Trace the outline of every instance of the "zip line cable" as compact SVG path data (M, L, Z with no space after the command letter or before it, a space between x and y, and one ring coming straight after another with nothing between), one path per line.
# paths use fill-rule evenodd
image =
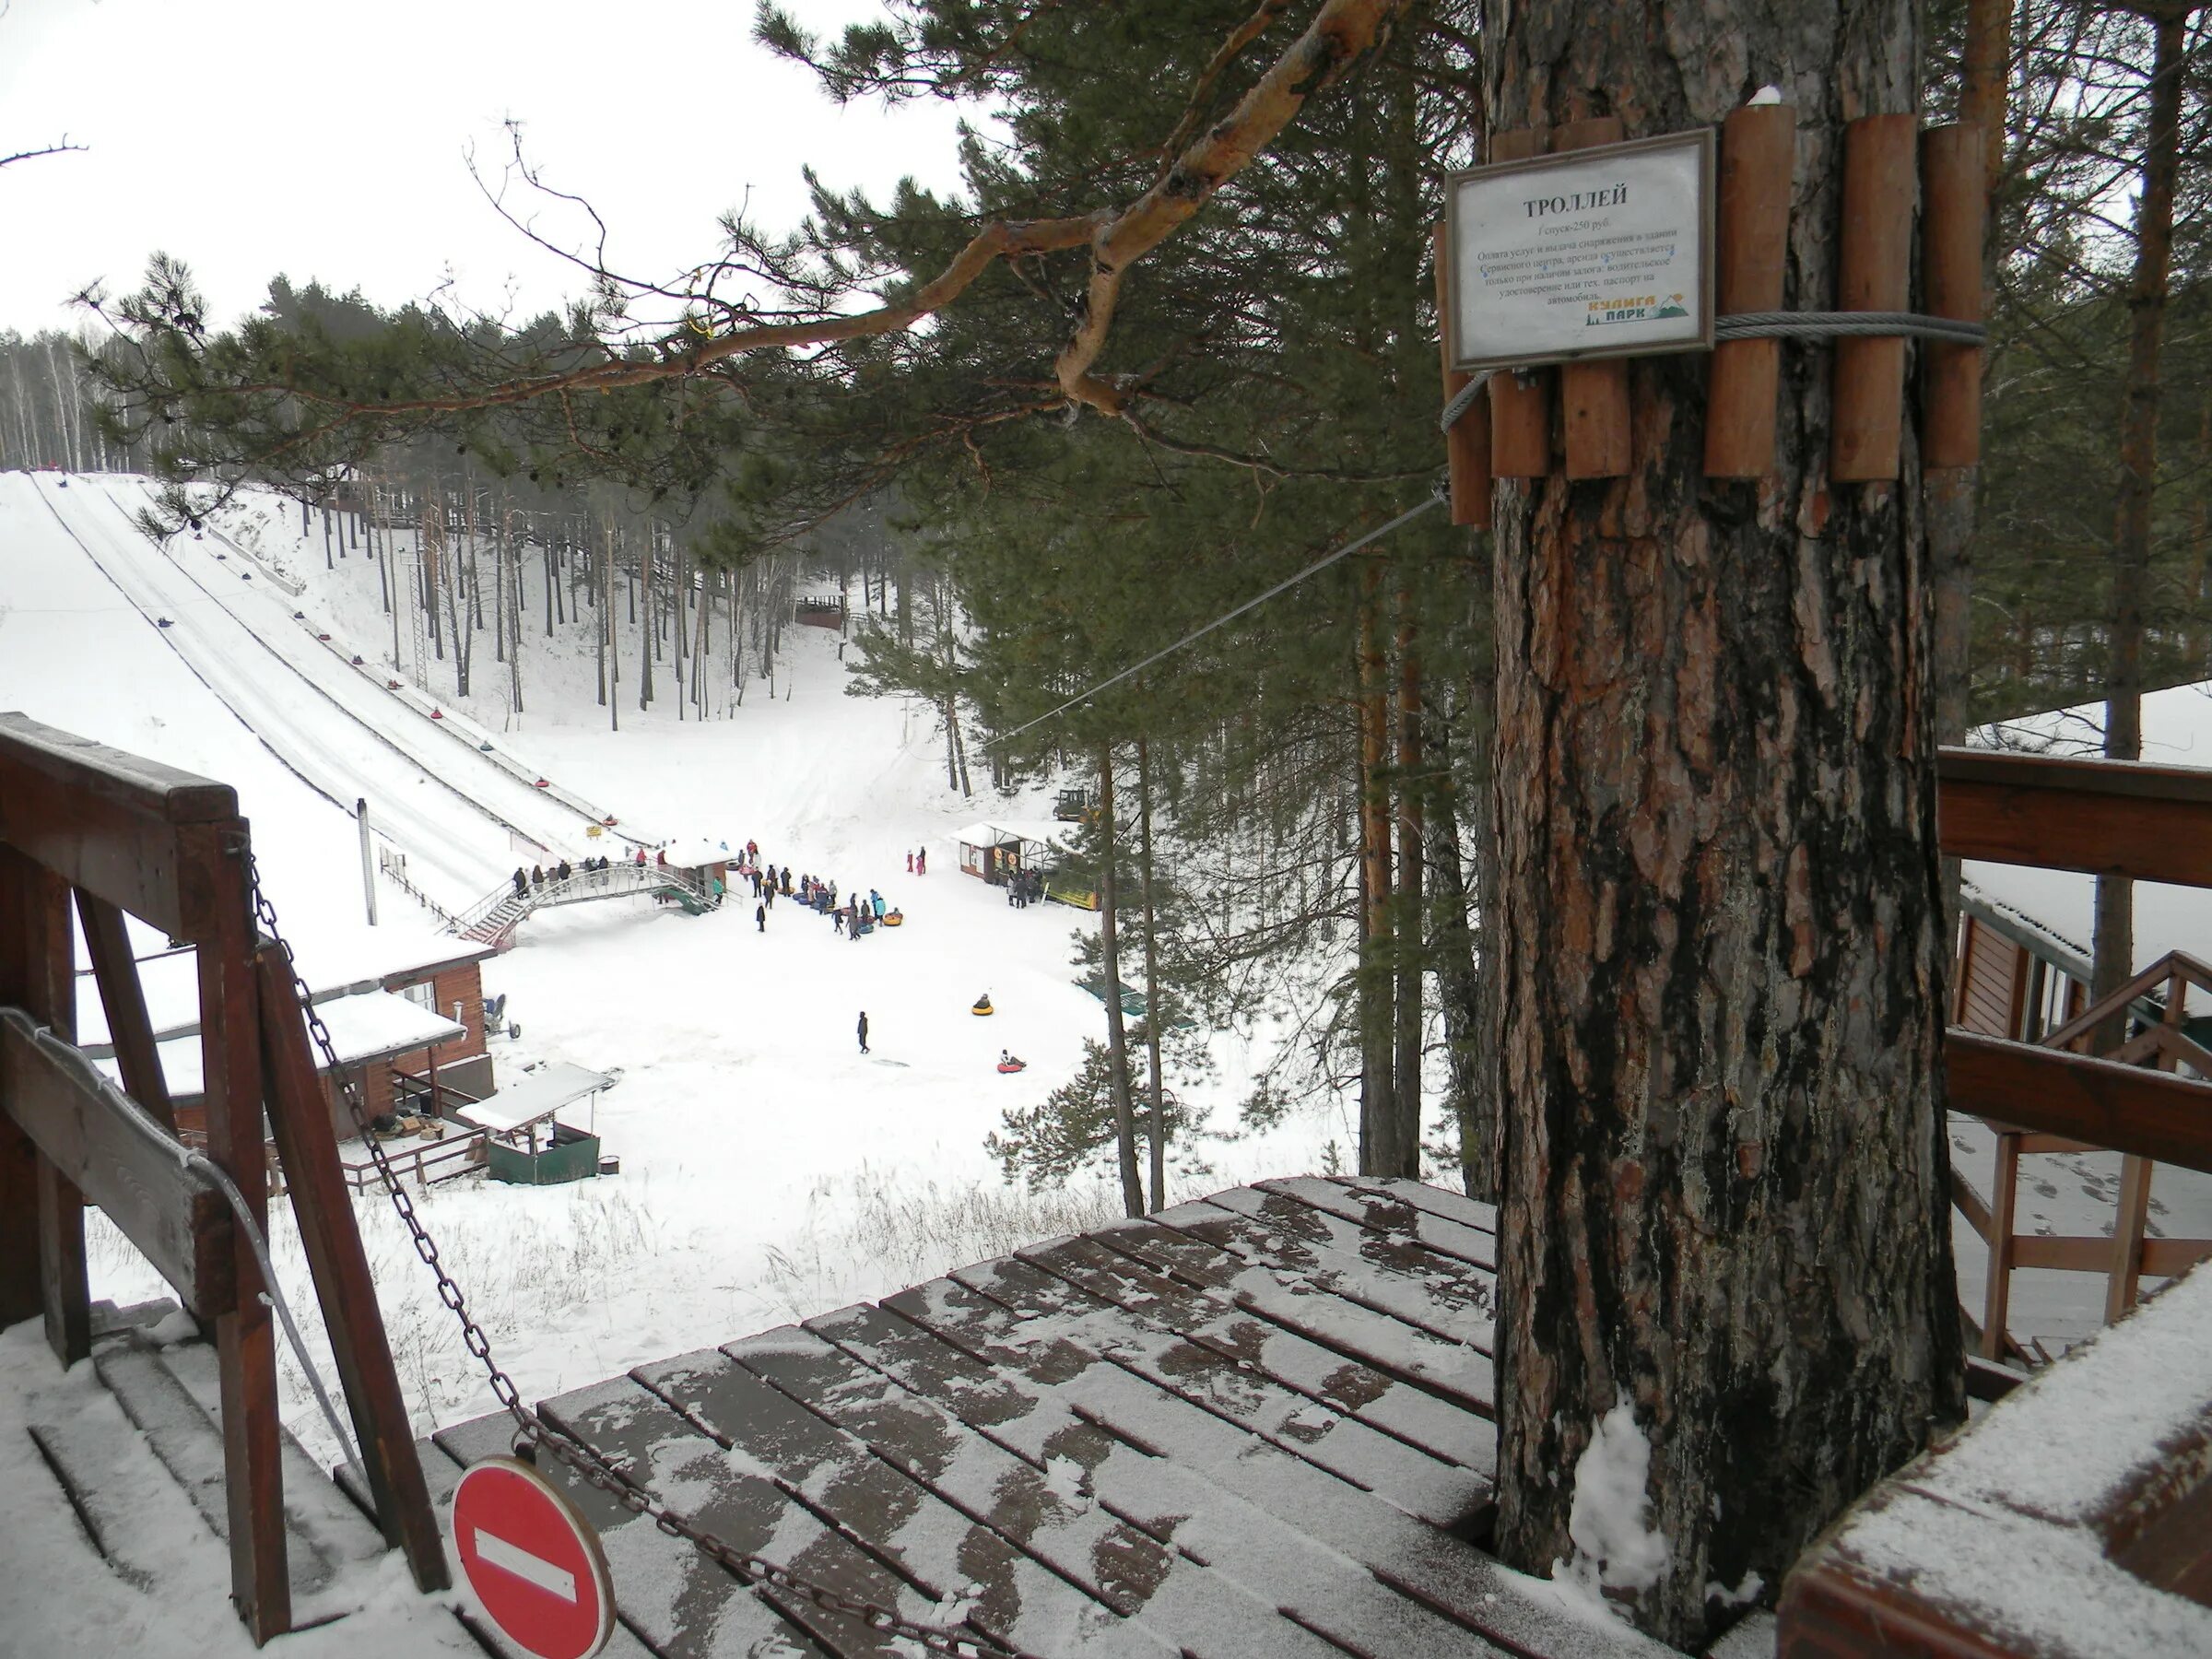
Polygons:
M1439 483L1422 502L1371 531L1341 546L1252 598L1207 622L1141 661L1085 689L1051 711L979 746L984 749L1000 746L1088 700L1303 582L1343 559L1413 522L1449 499L1445 486Z

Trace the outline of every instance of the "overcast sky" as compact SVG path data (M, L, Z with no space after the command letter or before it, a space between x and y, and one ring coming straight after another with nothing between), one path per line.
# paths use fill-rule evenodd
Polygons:
M751 0L382 0L363 7L328 0L0 0L0 156L67 137L90 148L0 168L0 328L74 327L67 297L96 277L126 291L157 249L186 261L222 322L257 304L278 272L391 305L428 295L452 271L469 303L497 310L512 282L526 313L579 291L579 276L499 220L469 176L469 149L495 179L508 152L503 120L522 121L527 152L548 183L589 197L609 221L611 263L659 278L713 252L716 215L747 199L759 223L786 228L805 210L803 164L837 187L865 186L880 196L903 174L945 190L956 184L956 112L935 99L890 111L830 103L803 67L771 58L750 41ZM825 31L879 10L870 0L790 0L804 25ZM547 205L539 228L575 246L586 229Z

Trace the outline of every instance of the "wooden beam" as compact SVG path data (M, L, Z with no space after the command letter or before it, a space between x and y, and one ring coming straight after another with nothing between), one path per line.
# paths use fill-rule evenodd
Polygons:
M1565 475L1571 480L1623 477L1630 471L1632 457L1628 361L1618 359L1562 365L1559 377ZM1621 117L1610 115L1567 122L1553 133L1552 148L1557 153L1621 143L1626 134Z
M1924 206L1921 222L1924 310L1933 316L1976 322L1983 318L1983 259L1987 197L1984 181L1984 133L1977 123L1935 126L1921 134L1920 157ZM1979 463L1983 361L1981 347L1923 341L1923 463L1929 470L1971 466Z
M1528 479L1546 477L1550 469L1550 419L1547 371L1500 371L1488 383L1491 419L1491 471L1493 477ZM1493 163L1526 159L1543 153L1544 140L1534 128L1523 128L1491 134L1488 157Z
M406 1551L418 1588L428 1593L450 1587L450 1575L370 1271L339 1161L336 1140L294 984L290 959L282 946L265 941L256 956L262 1061L267 1086L269 1120L350 1413L379 1523L388 1543Z
M2212 887L2212 771L2128 762L1996 754L1946 747L1938 755L1938 818L1942 852L1959 857L2112 875L2183 885Z
M250 1213L265 1228L266 1206L259 1027L253 955L256 941L246 872L248 840L244 821L235 818L191 826L182 832L183 865L206 899L211 930L198 949L202 1052L208 1156L235 1182ZM239 1290L234 1309L215 1321L233 1602L257 1644L290 1630L291 1607L285 1536L274 1334L256 1263L241 1235L231 1256Z
M1723 125L1719 159L1716 268L1716 314L1779 310L1783 307L1794 159L1796 111L1787 104L1743 106L1729 113ZM1761 477L1773 467L1781 340L1767 338L1721 342L1709 363L1704 465L1708 477L1742 479Z
M70 924L67 884L18 849L0 842L0 914L7 917L4 964L0 964L0 1005L14 1004L67 1041L75 1031L74 943ZM89 1356L90 1317L81 1194L66 1173L41 1151L32 1157L30 1201L35 1214L38 1304L50 1347L65 1367Z
M1946 1066L1949 1109L2196 1170L2212 1171L2212 1086L2143 1068L1954 1030L1947 1034Z
M76 890L77 908L124 1090L156 1121L174 1133L175 1118L136 968L131 952L123 912L112 903L82 889Z
M180 829L188 825L237 818L236 795L230 787L82 739L15 713L0 714L0 843L11 844L74 887L86 889L180 938L201 939L212 922L204 895L183 877Z
M1846 124L1843 147L1842 212L1838 257L1838 310L1897 312L1908 309L1919 118L1912 114L1865 115ZM1841 336L1833 348L1830 477L1835 482L1892 481L1899 477L1905 343L1900 336Z
M202 1318L213 1318L233 1306L232 1222L223 1199L184 1171L150 1139L160 1127L101 1080L92 1064L75 1049L38 1040L36 1023L24 1010L0 1007L0 1098L10 1118L60 1172L100 1207L174 1288L186 1306ZM122 1120L134 1112L144 1120L136 1129Z

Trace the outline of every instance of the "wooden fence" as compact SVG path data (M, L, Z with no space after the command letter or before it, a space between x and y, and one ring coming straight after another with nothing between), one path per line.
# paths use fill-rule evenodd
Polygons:
M288 951L256 931L248 830L231 788L8 714L0 714L0 1324L42 1314L49 1343L65 1365L90 1352L83 1206L97 1204L174 1287L186 1310L212 1330L218 1355L232 1600L257 1642L291 1628L272 1320L246 1226L265 1231L268 1172L263 1129L265 1105L382 1530L426 1591L447 1586L447 1568L340 1164ZM181 1140L124 924L128 914L195 948L206 1134L204 1154ZM115 1088L76 1045L73 910L82 927L124 1086ZM239 1195L235 1212L206 1172L210 1164Z

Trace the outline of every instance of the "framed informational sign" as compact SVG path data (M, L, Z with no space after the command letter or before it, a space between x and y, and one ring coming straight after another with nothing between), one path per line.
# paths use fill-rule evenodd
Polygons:
M1710 348L1712 343L1714 140L1708 129L1465 170L1449 177L1447 200L1453 361L1466 371L1599 358Z

